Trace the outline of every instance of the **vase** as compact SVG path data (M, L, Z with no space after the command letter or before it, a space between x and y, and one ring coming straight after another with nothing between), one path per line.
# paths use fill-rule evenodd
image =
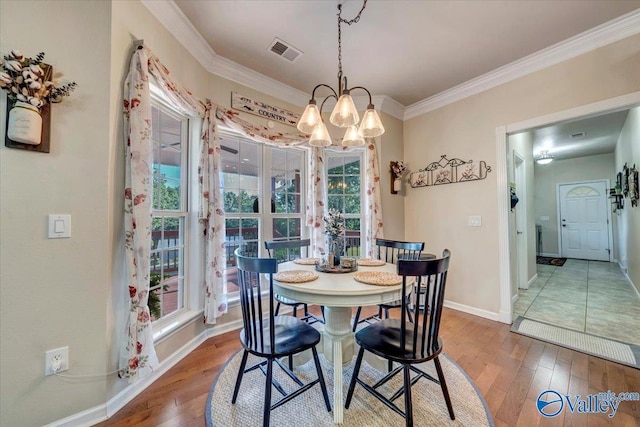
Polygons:
M394 179L393 188L395 192L397 192L401 191L402 183L401 179L400 178L396 178Z
M340 236L335 238L331 238L329 244L330 254L334 256L329 258L333 258L333 265L336 266L340 265L340 260L344 253L344 241Z
M16 142L32 145L39 145L41 142L42 126L42 118L37 107L25 102L17 101L9 113L7 135L8 138Z

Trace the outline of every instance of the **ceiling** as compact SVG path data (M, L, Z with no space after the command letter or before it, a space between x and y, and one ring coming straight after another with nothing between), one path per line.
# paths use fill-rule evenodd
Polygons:
M602 154L613 153L619 136L627 116L628 110L624 110L595 117L561 123L533 130L533 153L536 159L539 155L544 149L557 160Z
M451 1L391 1L369 0L360 21L350 26L342 24L342 54L343 72L349 79L349 86L365 86L375 96L389 96L404 106L408 106L583 32L639 8L640 0L614 1L567 0ZM335 88L337 84L337 0L277 1L262 0L210 1L176 0L176 4L216 54L306 93L310 93L317 84L326 83ZM293 64L267 50L276 37L304 53ZM363 3L358 0L346 0L343 6L343 18L350 19L356 16Z
M578 39L582 33L629 13L640 11L640 0L506 0L462 0L458 1L418 0L369 0L360 21L352 25L342 24L342 66L350 86L364 86L376 97L390 97L406 108L457 86L569 39ZM176 6L215 54L282 83L281 91L290 88L309 95L318 83L325 83L337 89L338 54L337 31L337 0L218 0L214 1L174 0ZM613 152L626 111L534 130L534 156L545 148L558 159ZM268 50L276 37L303 54L292 63ZM348 20L356 17L364 2L358 0L344 0L342 17ZM570 138L571 134L585 131L585 136ZM185 29L169 27L178 34ZM365 94L354 91L354 96Z

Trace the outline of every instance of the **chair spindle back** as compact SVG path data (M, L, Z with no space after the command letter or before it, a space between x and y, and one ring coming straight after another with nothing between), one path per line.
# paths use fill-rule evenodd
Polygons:
M424 242L410 242L381 239L376 239L378 258L379 259L388 263L396 264L400 258L407 259L416 260L420 258L421 253L424 249Z
M409 322L402 315L401 322L401 346L406 351L411 351L414 357L425 357L429 353L437 349L439 332L450 256L450 251L445 248L441 258L425 260L410 260L402 259L398 261L397 273L403 277L402 290L403 288L402 311L406 310L407 297L411 292L411 287L407 286L408 278L415 278L414 286L417 295L424 293L426 310L417 310L413 313L415 317L413 323ZM413 342L405 343L406 327L413 327Z
M243 256L240 247L235 250L240 288L240 300L242 311L242 317L247 345L258 352L264 349L267 342L272 349L275 345L274 308L273 274L277 272L277 260L272 258L256 258ZM261 292L263 286L267 281L264 274L268 277L269 296L268 303L263 304ZM269 336L265 337L265 330L269 330Z

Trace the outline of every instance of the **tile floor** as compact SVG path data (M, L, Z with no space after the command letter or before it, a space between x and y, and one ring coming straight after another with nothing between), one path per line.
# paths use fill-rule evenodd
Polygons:
M538 278L527 290L519 289L519 298L513 306L514 319L520 316L530 319L607 338L640 345L640 298L624 275L616 263L570 259L561 267L546 265L537 265Z

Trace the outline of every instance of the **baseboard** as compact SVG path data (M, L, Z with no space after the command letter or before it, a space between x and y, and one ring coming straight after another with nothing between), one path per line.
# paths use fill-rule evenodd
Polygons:
M242 327L242 319L238 320L213 327L202 332L161 362L159 368L147 377L133 384L129 385L110 399L105 404L101 404L46 425L45 427L89 427L106 420L116 413L158 379L165 373L209 338L231 331L236 330Z
M560 258L562 257L558 254L550 253L540 253L539 256L555 258Z
M512 304L515 304L519 298L519 294L516 294L512 296Z
M458 303L447 300L444 301L444 306L455 310L460 311L477 316L485 318L491 320L496 321L500 321L501 316L497 313ZM502 322L505 323L511 323L510 319L508 322Z
M538 279L538 275L537 273L528 281L527 285L527 289Z

